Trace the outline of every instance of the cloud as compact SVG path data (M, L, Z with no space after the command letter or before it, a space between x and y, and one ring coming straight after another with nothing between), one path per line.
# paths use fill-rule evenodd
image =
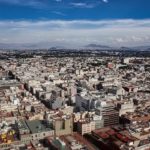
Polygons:
M108 0L101 0L105 3L108 3Z
M92 2L94 3L89 2L91 3L86 3L78 2L80 3L74 2L70 3L70 5L74 6L72 7L83 8L93 8L97 6L97 3Z
M73 20L69 21L61 20L57 20L33 21L19 20L21 21L0 21L0 25L1 29L3 27L9 28L11 29L12 27L19 28L36 28L61 29L77 29L81 30L86 29L106 29L104 28L113 29L121 29L119 28L126 29L144 28L150 28L150 20L138 20L127 19L123 20L102 20L98 21L86 20ZM62 13L56 11L53 13Z
M62 0L54 0L57 2L62 2Z
M52 13L58 15L62 16L66 16L66 14L59 11L52 11Z
M0 0L0 4L3 3L9 5L11 5L26 6L38 9L43 9L43 8L47 10L57 8L59 5L59 8L75 8L73 7L78 8L94 8L101 4L102 1L106 3L109 1L107 0L94 0L90 1L92 0L87 0L79 2L75 2L75 0Z
M45 5L44 0L43 2L39 0L0 0L0 3L4 3L14 5L25 6L29 6L35 8L41 8L46 7L46 3Z
M0 21L0 41L6 43L31 43L48 42L52 44L53 46L57 45L62 46L71 45L76 47L77 46L85 45L91 43L102 44L106 45L119 46L126 46L149 45L150 35L150 19L146 20L136 20L129 19L125 20L102 20L98 21L84 20L74 20L70 21L58 20L36 21L28 21L24 20L20 21Z

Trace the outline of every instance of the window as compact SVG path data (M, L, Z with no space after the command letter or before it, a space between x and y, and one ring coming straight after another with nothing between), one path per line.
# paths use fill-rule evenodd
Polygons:
M61 130L63 130L65 129L65 121L64 119L61 123L61 128L60 126Z

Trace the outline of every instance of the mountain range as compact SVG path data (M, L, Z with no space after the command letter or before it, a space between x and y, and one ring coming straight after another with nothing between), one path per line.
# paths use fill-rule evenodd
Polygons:
M55 46L50 43L46 42L43 42L39 43L23 43L25 44L19 43L0 43L0 49L11 49L9 50L18 49L28 50L33 49L47 49L51 50L60 49L72 49L72 48L68 46L69 47L61 46ZM113 47L105 45L95 44L90 44L76 48L79 49L83 49L87 50L85 49L98 50L116 50L114 49L119 50L137 50L150 51L150 46L143 46L127 47L123 47L125 46L119 47Z

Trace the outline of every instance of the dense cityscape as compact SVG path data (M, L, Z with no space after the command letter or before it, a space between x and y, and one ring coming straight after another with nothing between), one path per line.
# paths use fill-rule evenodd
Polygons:
M58 57L58 49L54 55L54 50L52 55L46 51L42 54L37 51L32 54L31 52L13 51L2 51L0 63L0 149L5 150L78 150L148 150L150 146L150 101L150 58L137 56L126 57L122 57L119 52L117 56L103 56L101 53L97 56L91 56L85 57L84 53L78 52L78 56L69 56L73 54L68 52L65 57Z
M150 150L150 0L0 0L0 150Z

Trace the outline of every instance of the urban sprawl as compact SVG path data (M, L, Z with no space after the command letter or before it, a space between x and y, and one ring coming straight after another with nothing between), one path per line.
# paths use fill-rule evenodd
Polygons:
M150 148L150 57L146 56L127 56L121 55L119 51L114 53L108 52L103 56L96 52L93 54L84 53L67 54L70 52L63 52L55 51L51 57L49 53L45 52L44 53L25 51L20 52L12 51L6 51L2 50L0 53L0 137L0 150L149 150ZM62 54L66 57L61 57Z

